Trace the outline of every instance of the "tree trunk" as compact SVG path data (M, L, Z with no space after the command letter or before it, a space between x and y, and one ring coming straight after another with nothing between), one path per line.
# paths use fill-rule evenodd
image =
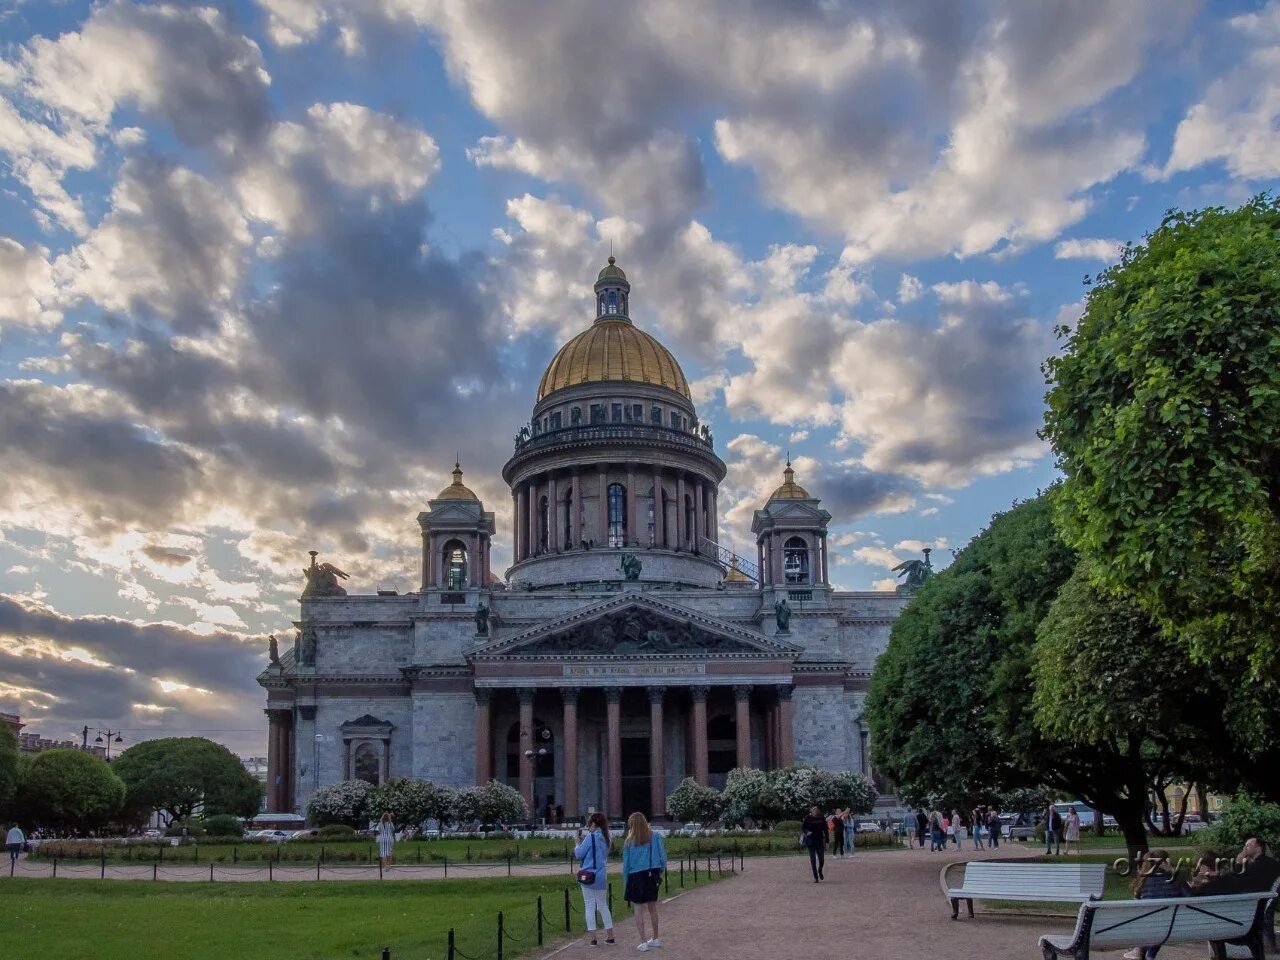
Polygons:
M1095 807L1093 810L1094 819L1093 824L1093 829L1095 836L1101 837L1105 835L1105 829L1102 810Z
M1148 849L1147 836L1142 813L1137 809L1116 809L1115 817L1124 839L1128 855L1131 860Z

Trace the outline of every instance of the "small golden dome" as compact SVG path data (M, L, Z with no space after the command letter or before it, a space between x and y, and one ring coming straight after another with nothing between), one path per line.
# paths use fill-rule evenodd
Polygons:
M810 495L802 486L795 482L795 473L788 459L784 473L784 482L772 492L769 501L781 499L810 499Z
M453 471L453 482L441 491L436 500L460 500L479 501L479 497L462 482L463 473L459 463L455 461L455 467Z
M588 329L571 339L559 350L542 377L537 394L538 402L557 390L580 384L613 381L640 383L668 388L692 400L688 383L678 363L670 352L652 336L639 330L624 317L606 317L598 320ZM607 269L621 270L611 265Z
M609 279L617 279L625 282L627 279L623 269L617 266L614 256L610 255L607 261L607 265L598 273L597 283Z
M738 559L735 555L731 563L731 567L724 577L724 582L729 583L754 583L752 579L739 569L738 563Z

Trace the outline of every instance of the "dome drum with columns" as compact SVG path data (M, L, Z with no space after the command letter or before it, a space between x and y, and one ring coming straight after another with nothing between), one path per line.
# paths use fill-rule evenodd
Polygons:
M595 283L595 317L551 359L502 477L512 494L511 519L503 531L455 462L451 480L417 516L422 552L412 592L329 589L317 574L301 599L294 648L273 659L258 679L268 696L268 810L300 812L315 789L347 779L422 778L453 788L498 779L521 791L531 818L579 822L589 809L621 817L637 809L662 819L667 795L685 776L719 787L734 766L770 768L796 763L871 773L862 705L870 673L907 595L893 592L844 592L830 586L827 528L831 518L786 464L781 484L754 515L755 558L741 557L721 545L719 487L727 472L694 406L686 377L674 355L631 321L630 281L611 257ZM493 571L493 541L513 552L504 580Z

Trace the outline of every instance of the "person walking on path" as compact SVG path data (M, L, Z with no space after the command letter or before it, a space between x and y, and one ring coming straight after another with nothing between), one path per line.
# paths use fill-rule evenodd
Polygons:
M810 812L802 822L802 843L808 851L814 882L817 883L824 879L825 848L828 841L828 829L826 821L821 815L817 805L810 807Z
M1046 809L1045 818L1045 825L1046 855L1054 854L1061 855L1061 842L1062 818L1055 805L1050 803ZM1056 852L1054 849L1056 843Z
M856 830L856 821L851 808L846 808L842 811L838 811L837 818L843 820L846 855L849 859L854 858L855 852Z
M14 823L7 832L6 837L6 843L10 857L11 865L16 862L23 847L26 841L24 833L18 824Z
M1081 818L1074 807L1069 810L1064 823L1064 838L1068 855L1070 855L1073 843L1076 848L1076 853L1082 855L1081 826Z
M972 840L973 838L974 849L979 850L985 849L982 840L983 816L980 808L975 807L972 812L971 816L973 827Z
M929 828L929 818L922 809L918 809L915 816L916 828L916 835L918 847L923 848L926 834Z
M844 855L845 833L846 823L840 810L837 810L835 814L830 821L832 841L832 853L833 857L840 857Z
M657 904L663 875L667 862L662 838L653 832L645 816L638 811L628 818L626 838L624 842L622 868L626 901L632 904L640 940L636 950L644 952L661 947ZM644 920L646 909L651 922L653 937L646 939Z
M930 815L930 826L931 842L930 851L933 852L943 850L946 825L945 820L940 811L935 808Z
M613 921L607 900L607 879L606 875L609 846L608 823L604 814L597 812L590 815L587 824L588 832L585 837L578 831L579 842L573 854L579 860L580 866L577 877L582 893L586 926L591 936L590 945L597 946L596 929L596 917L597 911L603 923L606 936L605 944L615 944Z
M1177 898L1188 896L1187 884L1177 876L1170 863L1167 852L1163 850L1153 850L1148 852L1144 863L1139 870L1133 886L1133 898L1138 899L1154 899ZM1124 953L1124 960L1154 960L1159 950L1159 945L1135 947Z
M384 811L378 823L376 834L379 853L380 864L384 867L391 865L394 859L394 847L396 836L395 826L389 811Z
M999 842L1002 825L996 810L993 806L986 811L986 824L988 832L988 842L991 849L997 849L999 846Z

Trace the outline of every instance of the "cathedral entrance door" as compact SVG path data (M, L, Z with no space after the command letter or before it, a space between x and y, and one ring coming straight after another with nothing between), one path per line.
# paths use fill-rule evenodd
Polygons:
M647 734L642 735L638 734L631 735L624 733L621 739L621 768L623 815L624 821L632 812L640 811L649 815L650 802L649 751L649 738Z

